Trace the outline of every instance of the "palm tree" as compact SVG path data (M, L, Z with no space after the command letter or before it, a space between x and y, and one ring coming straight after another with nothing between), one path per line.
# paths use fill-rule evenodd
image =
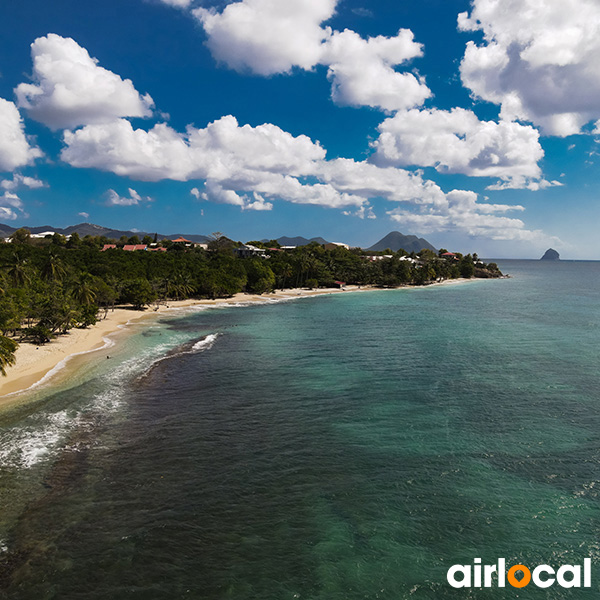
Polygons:
M293 269L291 264L287 263L282 267L281 272L282 282L281 289L284 291L287 278L292 276L293 272Z
M66 275L66 271L60 259L51 250L48 257L41 270L41 277L47 281L59 281Z
M75 298L77 302L85 306L91 306L95 301L96 297L96 293L93 288L94 278L90 273L85 272L81 273L71 292L73 297Z
M0 336L0 373L4 376L6 376L6 367L14 365L16 363L15 352L18 346L18 344L13 340L4 336Z
M30 282L30 279L27 268L27 261L21 257L17 252L14 252L10 263L4 265L4 268L16 287L21 287Z

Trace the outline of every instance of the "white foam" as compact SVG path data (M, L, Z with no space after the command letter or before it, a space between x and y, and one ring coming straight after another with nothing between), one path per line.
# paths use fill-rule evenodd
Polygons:
M211 349L216 341L220 334L216 333L207 335L204 339L197 341L192 347L193 352L197 352Z
M31 425L10 428L6 430L0 445L0 466L7 467L19 467L28 469L45 460L52 452L58 448L68 432L82 424L81 418L77 416L73 417L65 410L44 416L46 423L39 423L41 416L37 417Z

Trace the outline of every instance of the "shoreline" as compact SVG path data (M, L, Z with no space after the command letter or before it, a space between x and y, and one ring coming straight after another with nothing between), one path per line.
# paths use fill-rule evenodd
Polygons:
M0 378L0 407L6 406L14 401L21 399L22 395L56 379L69 363L77 357L98 352L113 346L118 342L112 338L122 332L131 331L130 326L146 320L170 315L175 316L183 309L200 306L206 307L255 304L350 291L355 291L357 286L348 286L345 290L334 288L311 290L304 289L278 290L270 294L259 295L242 293L237 294L230 298L170 301L156 308L148 308L144 311L137 311L130 308L116 307L94 325L85 329L71 329L67 334L61 335L46 344L37 346L30 343L21 343L15 353L16 365L5 368L7 375Z
M73 329L48 343L40 346L28 343L21 343L15 354L17 364L6 368L7 375L0 378L0 409L22 399L23 395L43 385L53 383L60 378L60 374L68 373L67 367L75 358L94 353L113 346L118 342L112 338L122 332L131 331L130 326L154 318L172 315L176 316L183 309L194 307L237 306L264 303L348 292L381 291L388 289L416 289L468 282L474 279L453 279L424 286L401 286L397 288L378 288L370 286L347 286L343 289L335 288L324 288L311 290L299 288L284 290L262 295L239 293L230 298L170 301L156 308L149 308L144 311L137 311L130 308L116 307L108 312L106 318L101 319L94 325L85 329Z

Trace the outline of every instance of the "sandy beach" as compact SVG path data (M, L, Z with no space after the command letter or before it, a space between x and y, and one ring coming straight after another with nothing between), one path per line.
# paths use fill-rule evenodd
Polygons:
M358 290L357 286L348 286L343 290L332 288L309 290L305 289L279 290L270 294L256 295L241 293L227 299L170 301L158 307L152 306L143 311L138 311L125 307L118 307L108 312L106 318L102 318L105 313L100 313L101 320L94 326L84 329L73 329L46 344L38 346L28 343L21 343L16 352L16 364L6 369L7 373L6 377L0 377L0 406L11 403L22 392L43 383L59 378L66 369L62 368L75 357L105 349L118 341L114 339L121 332L126 332L130 324L171 314L176 315L179 310L193 306L237 305L241 303L258 303L273 300L281 300Z

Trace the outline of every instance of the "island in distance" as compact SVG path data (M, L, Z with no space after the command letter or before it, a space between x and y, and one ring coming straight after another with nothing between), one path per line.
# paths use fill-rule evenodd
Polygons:
M555 250L551 248L549 248L541 258L540 260L560 260L560 256L558 252Z

